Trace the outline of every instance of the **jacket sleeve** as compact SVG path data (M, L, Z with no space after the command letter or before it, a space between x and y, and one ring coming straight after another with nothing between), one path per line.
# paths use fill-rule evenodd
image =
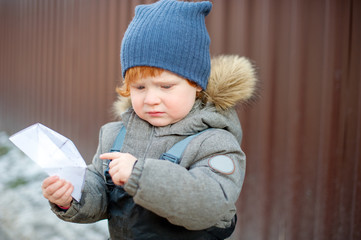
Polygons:
M243 182L245 170L245 156L240 147L238 142L233 135L224 130L212 130L197 136L187 148L182 158L180 165L174 164L168 161L153 159L139 159L135 166L132 174L125 186L126 191L133 196L135 202L140 205L167 219L173 224L183 226L190 230L199 230L208 228L214 226L224 228L229 226L236 211L235 205L241 190ZM232 172L228 173L222 173L211 167L209 163L210 159L216 156L223 156L231 159L234 168Z
M106 188L104 180L102 174L103 164L103 160L99 159L98 156L102 152L103 132L101 128L99 139L99 144L97 150L97 152L94 157L92 164L89 165L86 171L85 180L82 191L80 202L73 200L73 202L68 210L64 211L60 209L54 204L50 203L52 211L61 219L67 221L71 222L84 223L90 223L107 218L107 199Z

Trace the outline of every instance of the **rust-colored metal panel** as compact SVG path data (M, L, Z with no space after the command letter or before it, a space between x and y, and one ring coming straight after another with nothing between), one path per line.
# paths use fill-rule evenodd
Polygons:
M307 1L291 0L213 0L213 9L206 20L211 38L211 55L236 54L249 57L257 66L260 82L259 99L249 106L240 106L238 110L244 133L243 148L248 156L245 185L238 203L238 223L234 238L243 240L274 239L337 239L361 239L361 47L361 2L357 0L338 1L334 0ZM11 134L35 122L41 122L71 138L89 163L96 149L98 132L101 125L112 120L111 106L116 97L114 90L121 78L119 56L121 40L137 4L155 2L151 0L78 0L74 1L66 0L0 0L0 131L6 131Z

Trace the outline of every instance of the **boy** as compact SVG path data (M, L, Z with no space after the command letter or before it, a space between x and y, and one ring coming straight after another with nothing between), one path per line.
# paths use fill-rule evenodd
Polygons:
M232 56L215 59L212 63L212 74L209 51L210 40L205 25L204 18L210 11L212 6L210 2L184 2L172 0L162 0L153 4L137 6L135 15L126 32L122 43L121 60L124 83L118 91L121 96L120 101L115 105L122 121L107 124L101 128L98 148L91 165L88 167L81 200L77 202L70 197L73 188L70 184L55 176L45 179L42 186L43 194L50 202L54 213L61 219L72 222L87 223L108 219L110 239L224 239L230 236L235 227L236 217L235 205L243 184L245 168L245 157L240 147L241 135L241 127L234 107L239 101L248 99L252 94L255 83L254 73L251 65L247 60ZM191 135L195 136L187 146L179 162L159 159L161 155L185 138ZM119 152L109 152L118 135L122 130L124 134L123 143ZM130 103L126 100L130 96Z

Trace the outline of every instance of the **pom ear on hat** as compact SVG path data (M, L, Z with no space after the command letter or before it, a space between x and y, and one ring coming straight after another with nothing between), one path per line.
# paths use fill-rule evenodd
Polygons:
M198 84L202 89L206 89L210 72L210 55L209 50L210 40L205 23L205 18L211 10L212 5L209 1L201 2L185 2L174 0L162 0L152 4L142 5L137 6L135 12L135 16L129 25L122 42L121 49L121 57L122 75L125 76L127 69L137 66L151 66L161 68L170 71Z

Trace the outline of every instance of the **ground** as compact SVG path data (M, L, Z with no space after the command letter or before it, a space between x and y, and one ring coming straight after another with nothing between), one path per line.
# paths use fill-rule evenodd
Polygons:
M78 224L65 222L57 218L51 211L48 201L42 196L41 189L41 184L44 178L47 177L46 173L16 147L8 140L8 135L0 131L0 229L0 239L3 240L44 240L71 240L75 239L82 240L103 240L108 239L107 221L103 221L93 224Z

